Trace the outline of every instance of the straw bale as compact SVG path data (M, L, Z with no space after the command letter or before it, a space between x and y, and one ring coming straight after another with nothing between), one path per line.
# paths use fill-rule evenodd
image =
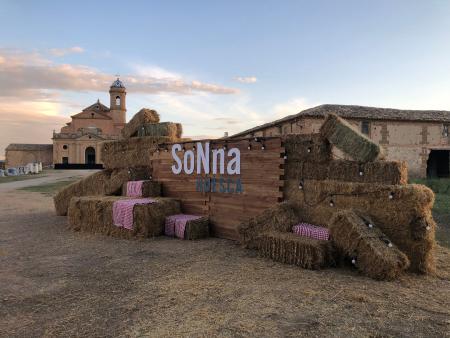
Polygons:
M385 161L379 161L363 163L359 163L354 161L342 160L331 160L327 162L316 163L314 162L305 162L292 160L288 157L285 166L285 179L295 179L299 180L304 179L324 180L326 179L342 181L365 183L398 184L407 184L407 166L405 162Z
M332 150L329 142L319 134L289 134L284 137L283 142L288 162L289 161L298 161L303 162L307 161L312 162L326 162L332 159Z
M285 198L296 205L300 218L314 224L322 224L329 227L334 214L338 211L345 209L354 209L357 213L366 215L372 219L378 224L382 232L387 235L400 250L406 253L411 263L410 269L416 272L429 273L434 271L435 264L432 251L435 240L435 224L432 220L431 211L434 200L434 194L430 189L422 185L389 185L354 183L329 180L320 181L312 180L304 180L303 189L299 189L299 182L295 180L286 180L284 187ZM423 231L423 223L417 219L425 219L427 223Z
M186 223L186 225L184 239L189 240L194 240L198 239L207 238L209 235L209 218L207 217L202 217L200 218L195 220L191 220Z
M133 137L129 139L107 142L103 142L101 149L101 157L105 167L109 169L124 168L139 166L151 166L152 156L160 144L169 143L173 141L170 137Z
M299 220L292 204L287 202L283 202L278 204L271 208L264 210L261 214L246 221L239 225L237 230L240 238L240 242L247 248L255 248L255 239L261 232L267 231L290 232L293 225L297 224Z
M95 233L124 238L144 238L162 235L164 230L164 225L165 219L168 215L180 213L180 205L179 201L168 198L156 198L157 202L155 203L135 206L133 212L134 221L133 226L133 230L124 229L113 224L113 203L118 200L127 199L127 197L113 196L85 196L83 197L73 197L71 200L68 215L69 226L74 230Z
M383 233L380 229L378 224L369 219L359 216L354 212L350 210L344 210L337 213L333 218L330 225L330 235L335 245L343 251L346 255L356 259L355 265L360 272L369 277L380 280L393 280L403 273L409 266L409 261L405 254L400 251ZM368 227L370 223L373 227ZM390 243L392 247L387 246Z
M358 131L353 128L349 123L334 114L329 114L320 129L321 135L325 138L332 144L355 160L361 162L365 162L372 161L383 158L383 151L381 146L374 142Z
M182 132L182 128L181 124L177 123L167 122L160 123L153 123L143 124L139 126L138 131L138 136L141 137L149 136L154 137L159 137L163 136L165 137L169 137L175 141L181 138Z
M141 196L145 198L146 197L157 197L161 196L161 194L162 188L161 183L155 181L149 180L145 180L142 185L142 189ZM127 196L127 186L128 182L125 182L122 187L122 196Z
M279 262L296 265L308 269L318 269L336 264L334 257L335 252L331 241L317 240L310 238L296 235L291 232L284 232L268 231L260 234L255 240L255 246L261 256L272 259Z
M139 129L141 125L148 123L158 123L160 120L159 114L154 110L148 109L143 107L139 112L135 114L131 120L127 123L121 131L122 137L126 139L137 135Z
M69 207L70 199L75 196L100 195L116 195L120 194L123 183L129 180L139 180L148 179L151 174L151 169L148 167L137 167L133 168L128 168L113 170L104 170L97 172L69 185L60 190L53 198L56 214L61 216L65 216Z

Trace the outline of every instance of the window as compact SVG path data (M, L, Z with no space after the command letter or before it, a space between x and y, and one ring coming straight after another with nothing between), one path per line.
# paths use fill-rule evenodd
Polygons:
M367 121L362 121L361 124L361 133L366 134L364 135L369 135L370 131L370 123Z
M120 106L121 102L120 104L120 96L116 96L116 106Z
M69 163L68 158L69 157L62 157L62 163L64 164L68 164Z
M63 145L63 149L66 150L68 149L68 146L67 145Z
M449 135L449 129L448 131L449 127L448 129L449 126L447 125L443 125L443 137L448 137Z

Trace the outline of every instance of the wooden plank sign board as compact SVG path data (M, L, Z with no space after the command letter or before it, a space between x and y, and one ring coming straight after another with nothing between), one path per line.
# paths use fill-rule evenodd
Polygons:
M153 179L162 184L163 196L180 199L183 213L203 215L207 215L210 219L212 234L218 237L232 239L238 239L237 227L240 223L259 214L282 200L284 152L280 138L273 137L261 139L217 140L203 140L161 145L159 151L154 153L152 158L153 170Z

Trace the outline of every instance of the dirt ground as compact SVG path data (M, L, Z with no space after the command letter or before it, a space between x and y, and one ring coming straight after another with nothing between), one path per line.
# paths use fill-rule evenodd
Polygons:
M38 193L12 190L18 187L9 186L0 190L0 337L81 337L103 337L107 336L136 337L208 337L212 336L233 337L282 337L295 336L318 337L450 337L450 250L439 247L437 252L439 272L437 276L420 276L410 274L395 282L378 282L361 276L349 268L329 269L321 271L310 271L260 258L253 252L241 248L232 241L212 239L191 242L160 237L152 240L130 241L69 231L66 227L66 218L54 215L51 198ZM30 179L26 184L36 184Z

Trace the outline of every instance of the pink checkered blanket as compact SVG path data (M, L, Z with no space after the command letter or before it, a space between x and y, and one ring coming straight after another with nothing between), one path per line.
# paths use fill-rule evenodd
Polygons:
M140 204L149 204L157 202L153 199L145 198L140 199L126 199L115 201L113 204L113 221L116 226L125 228L131 230L133 229L133 214L134 206Z
M321 227L306 223L299 223L301 224L294 225L292 229L293 233L294 233L298 235L312 238L320 240L329 240L329 232L327 228Z
M142 188L144 181L142 180L140 181L128 181L127 183L127 187L126 196L131 197L142 197Z
M185 230L187 222L193 220L197 219L202 218L202 216L183 214L179 214L175 215L171 215L165 218L165 235L173 237L175 236L179 238L184 239Z

